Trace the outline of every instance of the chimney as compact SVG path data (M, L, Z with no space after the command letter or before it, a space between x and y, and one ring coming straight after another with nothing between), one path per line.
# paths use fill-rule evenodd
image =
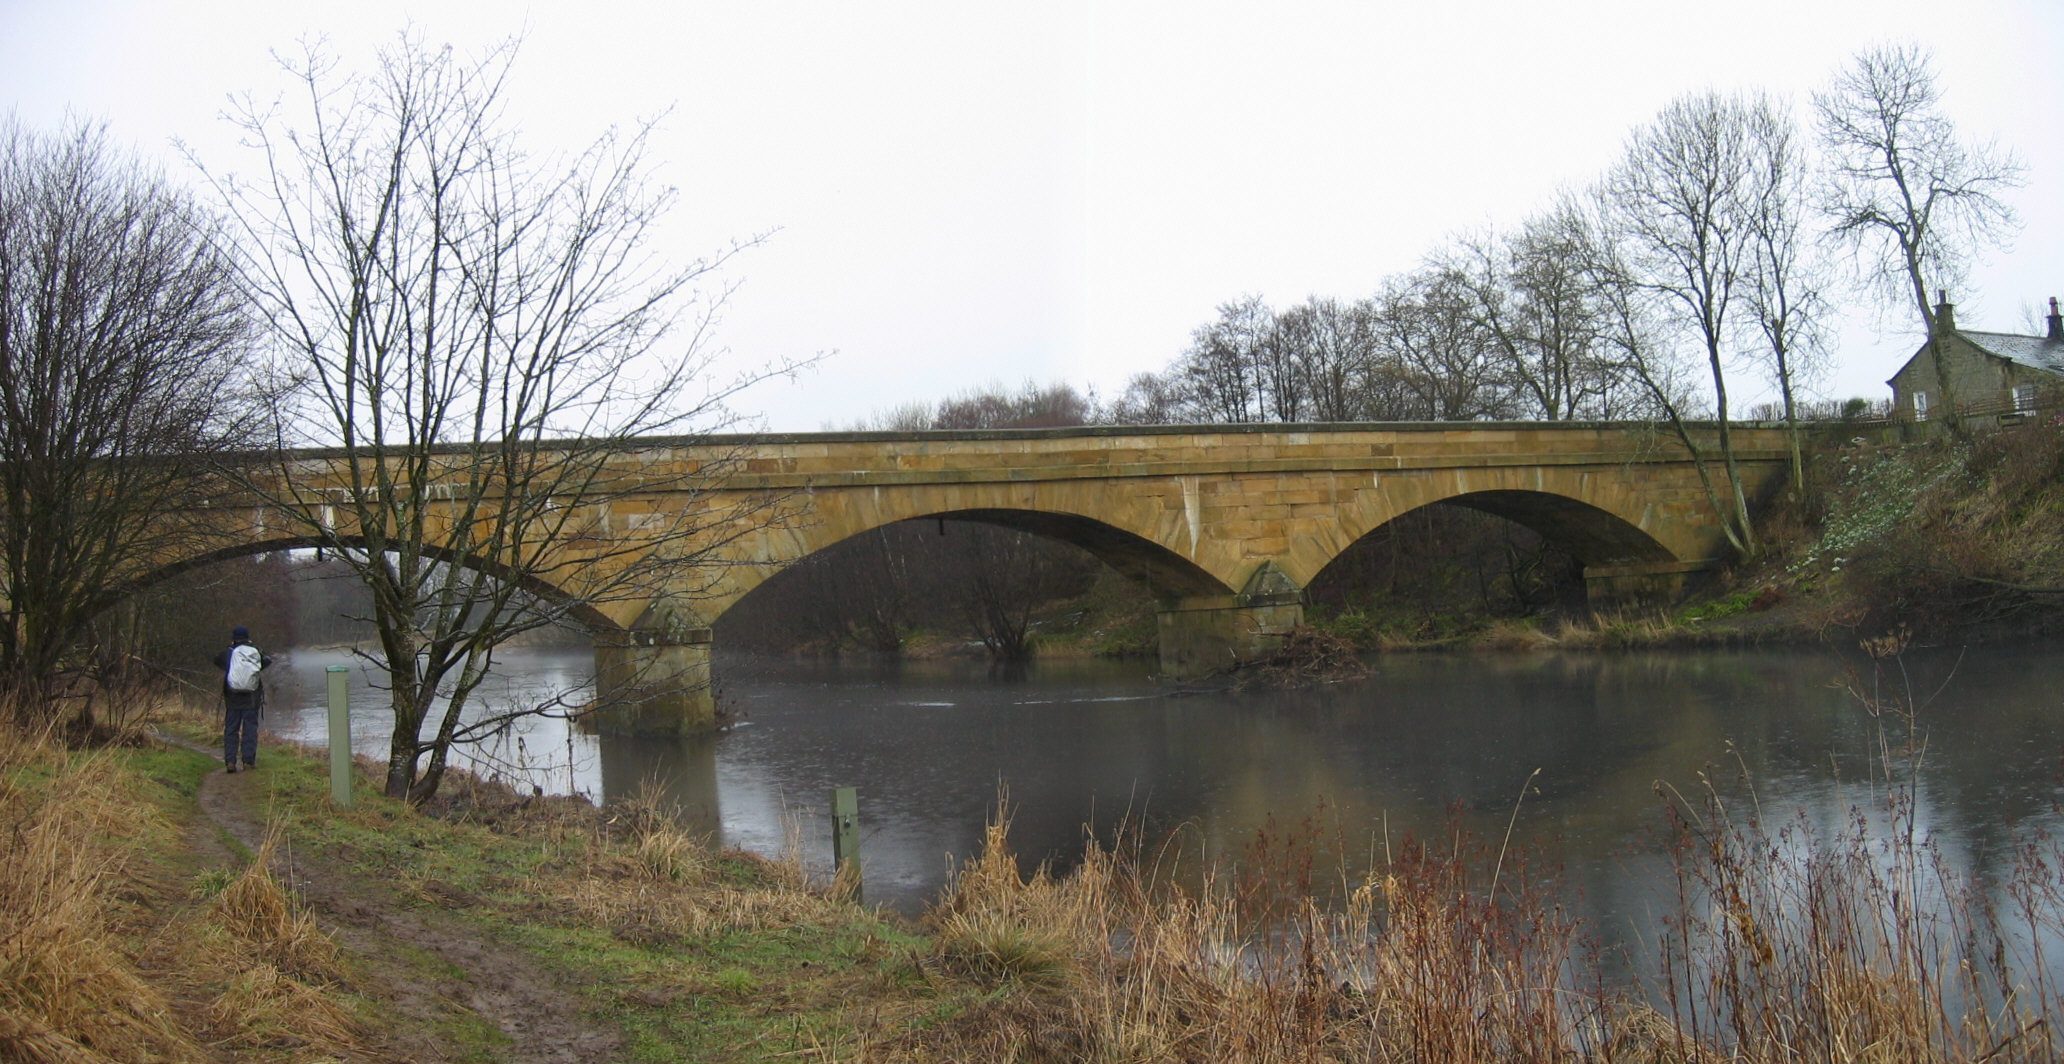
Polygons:
M1946 290L1939 290L1934 322L1936 336L1941 336L1955 331L1956 325L1954 314L1954 305L1947 301Z
M2046 339L2051 342L2064 342L2064 316L2060 316L2058 297L2052 296L2049 300L2049 313L2047 317L2047 332Z

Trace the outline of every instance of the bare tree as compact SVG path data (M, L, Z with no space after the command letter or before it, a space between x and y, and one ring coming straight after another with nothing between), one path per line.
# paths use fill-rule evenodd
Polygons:
M1819 203L1832 220L1832 235L1854 255L1860 277L1877 289L1886 306L1909 298L1926 333L1954 430L1957 400L1939 348L1934 345L1935 319L1928 290L1959 287L1973 255L2004 240L2017 226L2016 214L2001 196L2022 184L2023 168L2013 156L1992 146L1961 142L1950 119L1941 110L1941 96L1925 49L1909 44L1866 48L1812 100L1828 162Z
M957 620L983 644L992 659L1000 663L1024 662L1033 655L1032 622L1041 607L1087 589L1094 579L1100 564L1083 550L1038 534L976 521L948 519L937 523L935 535L922 525L925 563L932 571L928 582L937 589L936 601L950 604Z
M1609 359L1601 357L1600 316L1581 268L1581 223L1562 208L1528 220L1516 235L1486 233L1463 237L1453 248L1435 257L1469 296L1471 317L1490 343L1521 412L1555 422L1583 416L1609 416L1623 382Z
M938 429L1025 428L1068 427L1094 423L1098 414L1094 400L1063 381L1044 386L1028 381L1013 392L994 387L974 390L939 404L928 427Z
M906 631L916 624L923 570L924 548L917 525L906 522L872 529L812 554L789 566L722 616L720 641L729 647L788 650L806 646L836 655L850 647L873 655L894 656L900 652Z
M1732 538L1732 526L1724 520L1728 510L1703 448L1689 430L1688 419L1697 416L1692 381L1697 375L1668 337L1673 330L1661 325L1663 303L1642 283L1609 221L1617 209L1604 189L1594 189L1588 201L1572 196L1559 208L1576 240L1572 245L1601 319L1600 339L1619 372L1638 386L1645 398L1646 413L1666 423L1691 459L1710 507L1723 518L1722 527Z
M1346 304L1336 299L1313 296L1304 303L1283 312L1277 319L1277 341L1294 366L1300 393L1299 418L1333 422L1357 420L1365 416L1365 385L1374 361L1375 334L1370 305L1363 303Z
M1306 417L1308 401L1305 362L1291 346L1274 311L1256 298L1251 301L1248 320L1251 339L1251 358L1255 368L1260 420L1282 423L1302 421Z
M1171 369L1180 384L1186 420L1210 423L1243 423L1271 420L1271 411L1283 405L1272 399L1262 364L1274 344L1275 316L1260 296L1251 295L1219 305L1219 319L1195 330L1191 345Z
M1748 303L1754 314L1754 335L1764 350L1763 365L1779 390L1782 415L1789 431L1793 486L1803 487L1805 475L1799 426L1798 389L1824 369L1825 272L1804 232L1808 167L1789 117L1770 106L1757 115L1749 132L1761 142L1751 154L1757 164L1748 219L1750 229Z
M659 587L690 597L724 544L777 516L767 498L720 504L705 490L723 481L727 463L642 462L652 434L703 432L726 423L723 400L766 372L713 380L706 337L717 302L697 293L729 253L676 268L655 260L648 245L675 196L644 162L650 125L610 132L567 159L526 156L506 131L503 91L516 47L510 42L470 60L406 36L380 52L375 69L347 75L314 48L285 65L297 81L298 120L246 103L233 117L259 158L254 182L210 172L244 238L243 284L270 326L282 365L305 384L278 399L297 440L329 446L340 487L317 493L300 484L293 460L250 482L305 541L334 549L371 593L380 646L367 656L387 677L393 720L385 791L421 803L437 791L453 745L485 737L527 706L468 716L498 646L515 635L621 602L649 602ZM692 607L678 598L655 603L640 625L662 630L692 625ZM670 508L615 507L656 489L673 492Z
M215 222L159 177L112 148L102 127L80 123L55 136L32 133L11 120L0 125L0 567L0 683L22 716L47 714L55 680L93 620L147 569L192 549L199 530L187 520L208 453L235 442L246 426L249 328L230 264L219 254Z
M907 553L923 560L906 568L907 575L920 576L925 586L916 596L934 604L950 603L957 620L979 639L996 662L1022 662L1032 656L1031 625L1037 611L1052 601L1087 589L1100 566L1094 557L1062 541L1018 528L949 516L937 521L906 522L900 527ZM940 404L935 427L955 429L1045 428L1083 425L1095 417L1094 404L1066 384L1039 387L1029 382L1013 393L996 389L978 390Z
M1500 417L1510 413L1509 395L1500 378L1490 336L1473 313L1468 287L1456 271L1433 264L1412 274L1392 279L1375 300L1373 322L1380 363L1390 363L1402 371L1402 385L1415 399L1407 416L1423 420L1452 421Z
M935 409L930 402L915 400L900 404L886 411L878 411L848 426L851 431L877 431L898 432L921 431L934 427Z
M1123 391L1104 413L1104 419L1114 425L1150 425L1179 423L1186 419L1180 384L1173 373L1141 372L1129 379Z
M1730 543L1743 555L1754 555L1758 548L1732 444L1725 363L1742 282L1753 267L1751 216L1757 203L1755 175L1764 170L1759 154L1766 145L1754 133L1772 107L1764 98L1706 93L1685 96L1669 104L1651 124L1634 131L1622 158L1604 180L1611 240L1621 249L1622 280L1651 295L1667 313L1661 320L1699 344L1709 370L1729 499L1719 512Z

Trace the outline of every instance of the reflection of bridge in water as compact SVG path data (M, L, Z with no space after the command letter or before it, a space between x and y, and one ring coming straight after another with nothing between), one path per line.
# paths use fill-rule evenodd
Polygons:
M1496 514L1531 528L1578 559L1594 606L1671 595L1688 573L1722 565L1727 547L1698 470L1682 443L1648 425L1587 423L1285 425L769 435L689 441L656 440L624 461L632 477L642 468L656 488L598 505L589 527L633 541L642 522L693 506L719 513L735 499L793 493L797 519L715 531L720 567L700 573L696 587L653 587L648 598L610 600L582 612L596 632L598 674L618 728L641 731L693 730L713 719L708 687L710 627L729 607L787 564L859 533L906 519L941 517L990 523L1074 543L1139 583L1157 600L1163 674L1189 677L1249 659L1302 619L1303 588L1355 541L1407 511L1445 501ZM260 507L220 507L230 545L182 564L296 545ZM1783 474L1785 446L1781 427L1739 426L1733 436L1749 490L1758 495ZM303 492L339 490L334 461L314 451L291 463ZM537 590L579 598L583 562L570 550L559 584ZM683 490L682 473L720 466L723 479ZM1705 454L1718 449L1714 428L1702 425L1694 432ZM620 550L598 550L592 565L607 566Z

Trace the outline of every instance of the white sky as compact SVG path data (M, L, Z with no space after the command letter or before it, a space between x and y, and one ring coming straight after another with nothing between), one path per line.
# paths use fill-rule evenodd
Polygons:
M2029 165L2029 185L2014 198L2025 226L2012 248L1992 254L1956 299L1964 327L2020 332L2029 309L2064 290L2064 4L2054 0L1796 0L1270 4L715 2L630 3L162 2L0 0L0 105L45 128L72 112L107 119L116 137L181 174L174 136L228 170L244 165L218 116L231 93L278 94L285 84L269 53L319 33L353 66L407 23L462 48L525 31L512 113L538 150L582 143L605 125L672 108L655 155L682 194L678 258L692 258L735 237L779 230L729 272L740 283L718 337L740 362L831 352L818 370L750 391L738 406L780 431L841 427L905 401L938 399L985 384L1064 379L1111 397L1132 373L1163 368L1220 301L1257 291L1281 308L1314 294L1359 298L1462 228L1516 224L1565 185L1585 183L1612 163L1626 134L1682 91L1759 86L1792 98L1804 120L1805 97L1862 45L1899 37L1931 46L1948 108L1967 136L1996 137ZM1916 342L1900 314L1881 332L1858 296L1824 394L1876 396Z

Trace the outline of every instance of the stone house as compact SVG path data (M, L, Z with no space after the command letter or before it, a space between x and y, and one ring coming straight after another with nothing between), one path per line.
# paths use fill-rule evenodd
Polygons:
M1947 395L1954 395L1961 417L2010 421L2024 418L2039 408L2054 409L2064 405L2064 319L2060 319L2058 299L2050 298L2046 335L2036 336L1959 329L1952 306L1944 299L1936 305L1934 341L1941 346L1941 368L1950 377L1946 394L1930 344L1924 343L1889 381L1894 393L1894 418L1923 422L1947 416Z

